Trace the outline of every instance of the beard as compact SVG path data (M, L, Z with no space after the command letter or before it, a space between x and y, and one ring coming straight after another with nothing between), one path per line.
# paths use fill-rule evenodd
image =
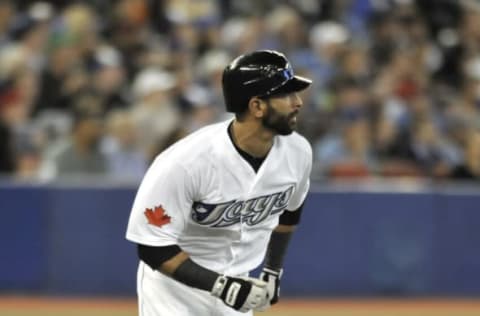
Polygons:
M287 135L291 134L294 130L296 126L296 121L294 118L298 111L297 110L289 114L283 114L274 109L271 105L269 100L267 100L267 111L266 115L262 119L262 123L263 127L272 131L276 134L281 135Z

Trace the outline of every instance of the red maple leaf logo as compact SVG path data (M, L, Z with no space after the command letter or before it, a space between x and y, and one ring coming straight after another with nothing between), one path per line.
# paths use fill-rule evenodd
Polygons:
M155 226L160 227L164 225L168 224L171 222L171 218L165 211L161 205L154 207L154 210L147 208L144 213L148 220L148 223Z

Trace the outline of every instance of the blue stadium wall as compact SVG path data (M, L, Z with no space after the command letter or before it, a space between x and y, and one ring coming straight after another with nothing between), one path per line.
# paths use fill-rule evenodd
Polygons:
M472 188L448 189L437 188L398 190L371 190L319 188L313 187L306 203L301 225L292 241L286 261L282 290L285 296L331 296L335 295L356 296L390 295L399 296L429 296L433 295L480 296L480 190ZM37 186L0 184L0 293L30 293L72 295L135 295L135 281L137 261L134 246L123 238L136 188L103 186L92 188L77 186Z

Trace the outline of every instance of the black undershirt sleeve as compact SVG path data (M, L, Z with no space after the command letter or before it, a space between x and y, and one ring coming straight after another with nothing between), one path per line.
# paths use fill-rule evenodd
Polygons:
M266 253L264 266L275 270L279 270L282 268L284 259L291 237L293 233L291 232L281 232L273 231L270 238ZM301 215L303 208L303 203L296 211L284 211L280 216L279 220L279 224L284 225L293 226L298 224L300 220Z
M271 235L266 254L264 266L274 270L278 270L282 269L283 265L284 258L290 239L292 235L292 232L279 232L273 231Z
M138 257L144 262L148 265L154 270L158 270L162 264L175 256L181 252L181 248L176 245L162 246L161 247L155 246L150 246L139 244L137 246Z
M291 211L285 210L280 216L279 220L279 224L286 225L297 225L300 221L304 203L302 203L300 207L296 210L295 211Z

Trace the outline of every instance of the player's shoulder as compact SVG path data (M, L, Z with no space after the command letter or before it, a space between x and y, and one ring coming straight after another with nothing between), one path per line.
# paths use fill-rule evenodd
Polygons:
M290 152L296 153L302 155L306 155L311 156L312 154L312 149L311 145L307 139L302 135L296 132L294 132L289 135L280 137L280 141L285 143L287 147L292 151Z
M201 128L188 135L184 138L178 142L178 146L188 147L190 143L195 143L202 140L208 139L212 139L212 135L219 135L219 133L226 132L229 124L230 120L224 121L208 125Z
M192 162L197 162L203 158L207 158L212 151L212 147L218 145L217 138L227 132L229 121L225 121L205 126L188 135L171 146L157 156L156 160L168 160L178 165L182 165L187 168Z

